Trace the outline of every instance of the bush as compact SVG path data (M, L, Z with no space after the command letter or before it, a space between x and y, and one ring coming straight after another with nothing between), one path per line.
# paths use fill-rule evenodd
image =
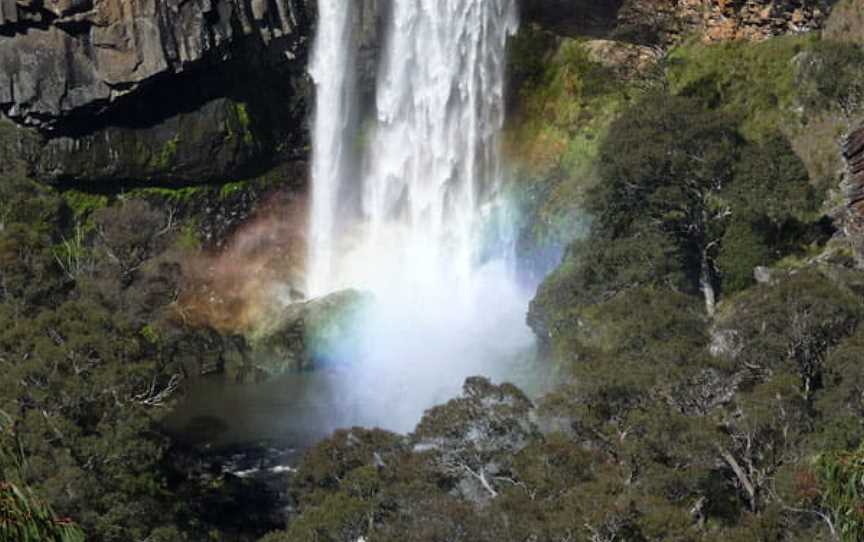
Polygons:
M754 267L769 264L777 258L770 249L766 240L748 220L736 220L727 228L721 241L721 246L718 257L718 266L720 270L724 294L730 294L748 288L754 284Z
M825 357L830 348L852 333L864 317L864 307L858 295L814 270L807 270L779 280L779 284L759 286L739 295L719 324L718 331L735 337L735 346L727 352L740 365L761 375L791 374L799 379L802 396L809 398L822 386Z
M848 116L853 116L864 104L864 74L860 68L864 63L864 47L853 43L826 41L820 41L811 46L801 60L798 71L799 95L805 106L815 111L831 111L838 110Z

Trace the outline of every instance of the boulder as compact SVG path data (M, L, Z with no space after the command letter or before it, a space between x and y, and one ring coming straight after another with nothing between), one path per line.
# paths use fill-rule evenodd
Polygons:
M345 290L308 301L289 305L276 323L252 341L252 355L258 368L272 376L292 371L313 369L328 364L352 362L346 356L355 351L358 344L358 332L364 312L371 302L371 295L354 290Z

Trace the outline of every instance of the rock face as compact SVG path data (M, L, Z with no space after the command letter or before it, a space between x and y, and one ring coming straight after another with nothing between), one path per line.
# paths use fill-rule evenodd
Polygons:
M258 176L284 161L304 159L308 151L308 121L312 100L312 85L306 72L317 13L315 0L0 0L0 113L31 132L19 129L16 139L8 129L0 141L0 155L13 153L27 162L29 174L45 182L96 183L118 190L129 184L163 185L231 182ZM358 85L365 101L372 101L376 72L379 29L390 0L363 0L357 3Z
M535 21L559 34L609 38L647 45L667 45L695 32L706 41L737 39L761 40L776 35L809 31L821 28L834 2L822 0L813 1L805 0L606 0L598 1L576 0L522 0L523 16L529 21Z
M232 54L231 47L242 39L254 40L271 52L293 58L300 56L309 34L310 5L304 0L195 0L189 1L169 0L1 0L0 33L6 36L0 43L0 106L10 118L24 124L50 130L63 128L70 120L110 108L122 97L136 92L155 79L183 72L208 59L225 59Z
M843 146L843 155L846 162L846 169L844 183L847 201L847 211L845 223L845 229L850 238L857 241L854 246L855 254L859 262L864 262L864 221L864 125L862 127L852 132L846 139Z
M834 2L802 0L678 0L678 6L684 16L703 29L705 41L714 41L736 39L762 40L775 35L808 32L821 28L830 11L830 5Z

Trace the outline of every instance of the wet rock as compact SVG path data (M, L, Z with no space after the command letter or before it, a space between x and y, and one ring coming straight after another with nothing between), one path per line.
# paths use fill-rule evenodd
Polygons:
M253 355L256 365L267 374L272 376L298 370L307 370L330 364L346 363L353 361L346 357L356 350L359 326L362 322L363 314L372 300L369 294L353 290L345 290L305 302L292 304L287 307L278 322L252 341Z
M261 155L265 145L256 144L256 136L249 126L248 113L244 113L244 105L225 98L220 98L206 103L195 111L172 116L151 127L139 128L112 126L86 136L53 138L42 144L42 151L33 165L36 177L49 182L80 179L87 183L127 180L149 183L169 184L190 181L204 182L230 178L241 174L246 165Z

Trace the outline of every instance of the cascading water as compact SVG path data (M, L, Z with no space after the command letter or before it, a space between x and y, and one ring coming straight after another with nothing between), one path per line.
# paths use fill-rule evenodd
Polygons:
M505 53L507 37L517 29L515 0L392 0L381 54L374 116L363 135L350 128L354 76L343 72L352 70L351 31L355 3L342 0L319 0L320 19L312 73L319 91L314 135L312 215L308 291L313 297L349 287L372 292L376 300L365 321L359 348L351 354L355 363L341 395L358 417L351 422L374 424L398 430L410 429L427 407L456 393L466 375L508 376L503 360L531 343L530 335L523 321L528 297L518 289L512 270L512 236L508 234L497 140L504 120ZM346 150L359 141L366 143L349 168Z
M310 68L310 73L316 85L317 104L313 126L312 173L312 211L307 272L307 290L312 296L328 292L335 254L334 240L337 235L336 215L340 204L339 189L348 178L351 162L349 138L356 113L354 61L356 57L352 42L354 25L354 2L342 0L318 0L319 20L316 41Z

